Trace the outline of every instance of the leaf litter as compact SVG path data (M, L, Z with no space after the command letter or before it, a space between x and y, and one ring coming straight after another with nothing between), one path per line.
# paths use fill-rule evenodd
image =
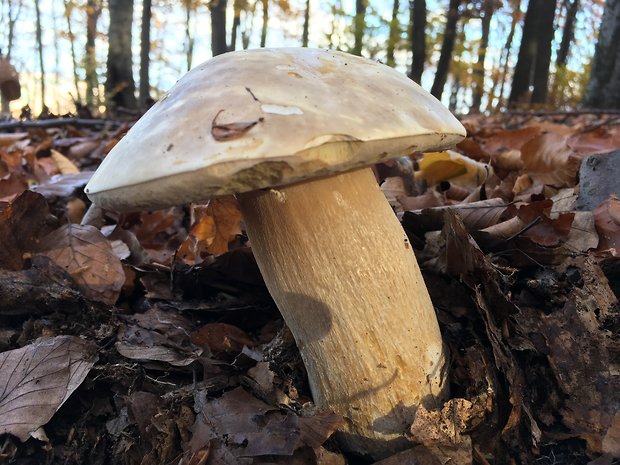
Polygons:
M314 409L299 353L267 292L247 244L238 207L233 197L159 211L121 214L93 209L81 190L102 158L125 133L128 126L98 131L69 126L3 134L0 138L0 371L0 427L5 435L0 459L43 463L210 464L326 464L364 463L342 452L331 437L344 419ZM450 397L443 405L419 409L405 435L412 447L378 464L553 463L611 463L620 456L620 319L618 301L620 218L617 195L602 169L593 173L610 192L599 193L605 200L592 208L578 207L580 167L590 155L610 153L620 145L619 125L601 125L589 115L568 116L561 121L529 117L471 117L464 121L470 136L451 153L422 159L419 153L375 170L416 251L450 352ZM256 122L213 125L221 139L239 137Z

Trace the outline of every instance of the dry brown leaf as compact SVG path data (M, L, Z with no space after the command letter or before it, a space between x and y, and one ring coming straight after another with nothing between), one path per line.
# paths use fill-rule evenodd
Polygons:
M237 355L242 351L244 346L253 347L254 343L247 333L239 328L233 325L225 323L209 323L190 333L192 343L198 346L208 350L215 356L233 356Z
M25 174L21 172L12 172L0 180L0 200L7 201L11 201L24 191L28 189L28 180Z
M23 348L0 353L0 367L2 371L0 378L0 434L9 433L17 437L22 441L26 441L32 433L51 419L54 414L82 382L97 359L95 345L78 337L68 336L59 336L52 338L42 338Z
M542 131L538 126L530 126L515 130L502 130L497 132L490 137L485 139L482 143L483 148L494 157L500 154L510 150L520 150L524 144L535 137L540 135Z
M113 251L109 241L103 236L99 230L91 226L72 225L64 226L54 231L43 238L38 247L38 252L49 257L59 266L64 269L71 275L87 298L112 305L116 302L125 279L124 272L120 261Z
M298 449L304 446L317 447L325 441L342 423L341 417L329 413L315 415L311 417L300 417L289 411L284 415L277 409L257 399L240 387L224 394L220 398L207 402L197 416L193 429L194 435L190 444L192 451L203 449L208 442L215 456L230 455L239 459L251 457L274 455L290 456Z
M617 126L609 127L604 126L591 131L578 133L570 137L566 144L575 151L584 156L595 154L604 153L616 150L620 147L620 127Z
M435 207L418 210L408 211L404 213L402 222L404 227L421 236L426 232L431 231L440 230L444 224L444 215L446 210L450 210L456 212L462 220L468 231L475 231L484 229L499 223L501 219L509 207L509 204L498 198L469 203Z
M545 185L549 185L558 188L575 186L577 180L577 174L580 167L582 157L577 154L568 146L566 137L555 133L547 133L534 138L522 146L523 171L533 180Z
M96 149L101 145L101 141L96 138L94 139L87 139L77 143L73 145L69 148L68 154L70 158L74 159L78 159L82 158L87 155L88 155Z
M472 446L470 437L464 434L466 430L470 429L473 423L479 423L485 413L484 402L473 403L465 399L457 398L448 400L440 410L428 410L422 406L418 408L414 421L410 428L410 435L409 439L416 443L426 446L432 455L439 459L439 463L451 463L455 465L469 465L472 461Z
M25 138L30 134L27 132L18 132L14 133L4 133L0 134L0 147L4 147L9 146L20 140Z
M518 210L518 218L525 224L527 228L522 235L530 239L537 244L548 247L555 246L568 237L575 214L571 212L558 214L556 218L551 218L550 216L553 201L549 199L541 201L536 201L525 205L521 205Z
M262 117L254 121L240 122L220 123L216 121L220 115L225 110L220 110L213 119L211 126L211 134L216 141L226 141L235 139L241 137L253 127L257 124L263 121Z
M620 250L620 201L617 196L613 195L594 210L595 225L599 235L600 240L598 250L613 250L616 255Z
M115 347L121 355L132 360L164 362L177 367L187 366L197 360L203 350L194 348L189 339L189 333L191 329L191 323L177 312L167 312L155 307L142 314L138 314L127 317L128 323L120 328L117 341Z
M51 229L47 224L50 214L46 200L40 195L29 191L25 191L0 213L0 267L12 270L19 270L23 267L24 254L30 250L34 242L42 235L48 233Z
M78 190L84 187L93 175L93 171L85 171L74 174L62 174L56 175L32 187L30 189L48 198L69 197L72 195Z
M200 264L207 254L219 255L227 252L229 243L235 236L241 233L240 225L241 217L240 210L236 200L232 195L219 198L212 199L205 205L194 205L192 211L193 223L188 236L177 251L177 256L189 265Z

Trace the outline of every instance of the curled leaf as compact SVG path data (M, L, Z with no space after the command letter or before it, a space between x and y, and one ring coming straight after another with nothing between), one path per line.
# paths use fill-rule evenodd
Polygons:
M47 423L72 393L82 382L97 359L95 344L72 336L59 336L52 338L42 338L23 348L0 353L0 367L2 374L0 378L0 434L9 433L24 441L39 428Z

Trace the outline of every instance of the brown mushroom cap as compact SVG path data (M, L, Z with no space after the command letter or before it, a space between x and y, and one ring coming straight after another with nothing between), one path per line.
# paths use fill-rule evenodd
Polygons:
M86 187L86 192L93 201L103 207L118 210L151 209L208 198L214 196L288 184L312 177L329 175L382 161L415 151L438 150L452 146L464 137L465 129L440 102L404 75L380 63L341 52L302 48L275 48L232 52L215 57L189 72L139 120L109 154Z

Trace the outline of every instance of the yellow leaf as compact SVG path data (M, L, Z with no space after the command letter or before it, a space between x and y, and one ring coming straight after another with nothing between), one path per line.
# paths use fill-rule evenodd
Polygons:
M56 164L61 174L75 174L80 173L79 168L69 159L61 153L51 148L51 157Z
M473 188L483 183L487 178L490 173L490 169L489 165L479 162L453 151L450 150L442 152L434 152L426 153L419 162L420 171L416 172L416 178L426 180L428 185L434 185L444 181L449 181L454 184L469 188Z

